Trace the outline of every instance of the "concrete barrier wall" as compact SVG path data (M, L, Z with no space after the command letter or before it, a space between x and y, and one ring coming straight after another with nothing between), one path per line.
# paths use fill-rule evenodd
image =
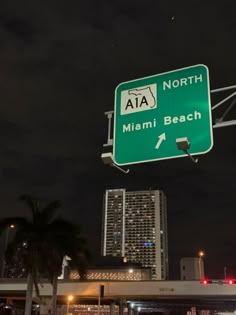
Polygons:
M104 293L105 297L120 297L124 296L129 297L145 297L150 296L158 298L164 296L184 296L188 297L190 296L194 297L203 296L236 296L236 285L220 284L213 284L203 285L197 281L130 281L114 282L116 281L82 282L77 281L73 282L58 282L58 296L64 296L71 294L83 297L99 297L99 286L104 284ZM0 294L6 292L13 292L26 291L26 283L0 283ZM50 283L42 283L39 287L42 296L52 296L52 287Z

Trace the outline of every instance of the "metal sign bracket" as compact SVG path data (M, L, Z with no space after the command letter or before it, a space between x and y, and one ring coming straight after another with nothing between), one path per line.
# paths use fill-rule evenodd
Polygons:
M226 109L220 118L216 119L215 123L213 126L213 128L217 128L226 127L234 125L236 125L236 120L232 120L226 121L224 119L236 103L236 85L232 85L234 86L223 87L225 88L219 88L211 91L212 94L230 90L235 90L235 91L223 99L212 107L212 111L213 111L218 108L222 105L226 103L227 101L231 100L231 101Z
M128 174L130 170L128 169L126 169L126 170L121 167L114 162L113 156L111 152L106 152L108 153L102 153L101 155L102 161L103 159L104 164L114 167L120 171L126 174Z

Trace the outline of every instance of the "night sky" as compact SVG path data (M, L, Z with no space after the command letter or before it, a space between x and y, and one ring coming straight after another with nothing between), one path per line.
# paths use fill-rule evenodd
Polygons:
M195 256L200 248L206 252L205 260L206 274L213 278L223 278L225 265L229 275L236 277L236 239L235 235L236 217L236 191L235 187L236 171L235 163L236 159L235 126L214 130L214 147L209 153L200 157L199 163L195 165L187 158L131 166L130 173L126 175L113 168L104 165L100 157L107 138L107 120L103 112L114 109L114 88L121 82L161 73L201 63L209 66L211 89L232 85L236 85L235 44L236 22L235 12L236 6L235 0L216 1L172 0L88 0L84 1L74 0L27 1L10 0L1 2L0 19L0 144L0 201L1 217L13 215L24 215L28 212L18 200L18 196L24 193L34 194L44 201L59 199L64 203L60 213L65 217L81 224L84 235L88 240L90 250L96 258L100 252L102 200L104 190L110 188L145 189L161 189L166 193L168 204L169 255L171 278L177 278L180 257ZM236 108L232 108L226 119L236 119ZM222 108L213 112L213 120L221 116ZM223 93L216 98L212 98L213 105L228 93Z

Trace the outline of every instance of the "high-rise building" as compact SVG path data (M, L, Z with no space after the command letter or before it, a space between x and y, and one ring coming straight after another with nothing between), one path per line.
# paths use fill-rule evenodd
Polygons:
M21 257L21 250L20 246L16 252L15 252L14 256L11 257L11 262L6 263L5 254L6 250L8 246L11 242L14 236L15 232L15 228L14 224L10 224L2 233L0 236L0 278L26 278L27 274L26 270L23 264Z
M139 263L144 267L150 267L152 271L152 280L163 280L168 278L168 254L167 231L167 217L166 198L163 192L158 190L136 191L126 191L126 189L114 189L105 191L104 200L102 238L102 256L118 256L123 257L124 261Z
M14 227L16 227L12 224L5 229L6 230L1 231L0 236L0 278L2 278L6 276L6 268L5 253L8 246L11 241L14 234Z

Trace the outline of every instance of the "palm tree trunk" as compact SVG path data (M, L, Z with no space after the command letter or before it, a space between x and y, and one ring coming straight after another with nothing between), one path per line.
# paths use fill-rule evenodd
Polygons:
M25 313L23 314L27 315L31 315L32 302L33 288L33 280L32 273L29 272L28 274L27 281L27 289L26 296L25 309Z
M58 280L57 275L54 275L53 278L53 286L52 290L53 288L52 297L52 315L56 315L57 301L57 292Z

